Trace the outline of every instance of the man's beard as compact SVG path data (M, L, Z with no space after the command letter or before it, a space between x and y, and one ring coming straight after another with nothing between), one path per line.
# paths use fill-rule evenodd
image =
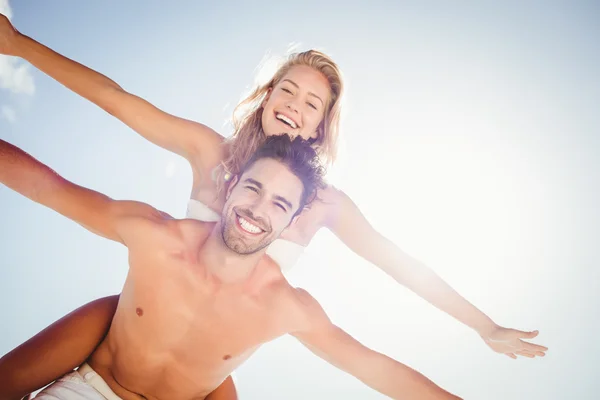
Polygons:
M221 232L223 241L228 248L239 255L249 255L260 251L272 243L273 239L272 233L264 232L254 240L248 236L242 236L237 227L237 213L232 210L227 214L230 216L221 216ZM241 216L248 215L249 211L245 211L239 215Z

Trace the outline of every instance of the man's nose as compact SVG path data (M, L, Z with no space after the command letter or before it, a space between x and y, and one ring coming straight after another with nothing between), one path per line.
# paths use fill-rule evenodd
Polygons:
M264 217L266 210L267 205L267 201L265 197L261 196L259 196L250 204L249 208L253 215L253 216L257 218Z

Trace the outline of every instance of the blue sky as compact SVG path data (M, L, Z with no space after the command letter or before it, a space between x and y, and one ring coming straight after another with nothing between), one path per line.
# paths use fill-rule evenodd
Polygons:
M98 2L41 2L25 0L10 3L12 19L18 30L111 77L128 90L177 115L198 120L228 135L227 119L267 54L281 55L292 45L325 50L339 63L347 83L342 159L332 177L357 203L374 225L408 252L426 262L459 291L498 322L509 327L541 330L539 342L551 348L546 359L514 361L489 351L475 334L430 306L345 249L328 231L319 234L288 278L312 293L337 323L366 344L416 368L446 388L469 399L592 399L600 388L594 371L600 358L597 341L598 273L600 122L596 113L600 98L599 6L594 1L473 3L417 2L227 2L217 3L182 1L170 6L158 1ZM191 187L191 171L183 160L148 143L114 119L18 59L0 58L0 137L25 149L67 178L119 199L137 199L182 218ZM0 186L0 203L5 211L0 229L0 318L3 322L0 355L6 352L68 312L90 300L120 291L126 275L126 249L88 232L60 216ZM385 398L312 355L290 337L266 345L236 373L242 398L325 398L374 399Z

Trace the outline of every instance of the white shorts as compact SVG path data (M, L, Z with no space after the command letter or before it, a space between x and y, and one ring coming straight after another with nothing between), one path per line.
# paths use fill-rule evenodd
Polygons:
M123 400L113 392L100 375L98 375L86 362L77 370L65 375L43 390L36 395L34 399L47 400Z

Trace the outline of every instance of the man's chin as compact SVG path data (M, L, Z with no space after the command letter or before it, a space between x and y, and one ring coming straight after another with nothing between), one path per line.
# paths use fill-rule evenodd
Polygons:
M267 233L264 232L258 235L242 233L236 225L229 225L224 227L222 234L222 238L226 246L232 251L240 255L250 255L260 251L270 244L270 241Z
M261 249L260 246L256 245L247 244L243 239L239 238L226 237L228 238L224 238L224 242L227 248L239 255L250 255L255 253Z

